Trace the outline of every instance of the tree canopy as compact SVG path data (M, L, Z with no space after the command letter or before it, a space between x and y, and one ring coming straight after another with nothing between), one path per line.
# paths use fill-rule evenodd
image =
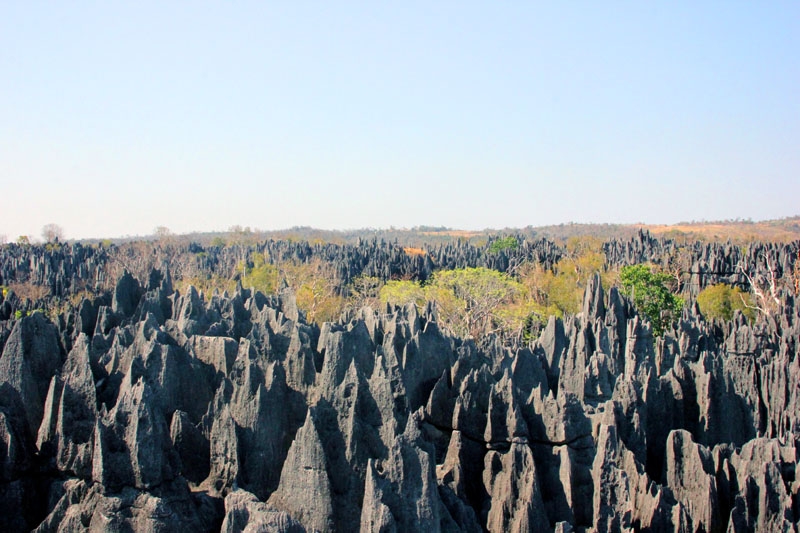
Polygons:
M635 306L650 322L656 335L661 335L667 327L679 316L685 301L680 297L671 293L667 285L673 278L667 273L655 271L649 265L639 264L638 265L626 266L621 269L619 278L623 291L633 302Z
M732 287L723 283L710 286L701 291L697 297L697 302L703 315L709 318L720 318L726 320L730 320L736 310L742 311L747 318L752 320L754 317L754 313L750 295L737 287Z
M42 237L46 243L50 243L62 241L64 240L64 232L62 227L54 223L50 223L43 226L42 231Z

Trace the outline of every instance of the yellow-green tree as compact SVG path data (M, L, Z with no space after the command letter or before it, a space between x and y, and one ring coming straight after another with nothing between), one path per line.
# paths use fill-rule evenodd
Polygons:
M381 288L379 292L379 298L382 304L390 303L394 305L403 306L409 303L413 303L420 307L424 305L427 300L426 290L418 282L407 280L389 280Z
M527 317L524 300L526 292L521 284L506 274L490 269L480 267L441 271L437 272L425 286L413 281L389 281L382 288L380 294L381 301L399 305L411 303L421 306L427 301L435 302L440 323L456 335L477 337L490 332L507 334L519 329Z
M349 292L347 305L352 308L359 309L365 306L369 306L373 308L377 308L381 301L380 293L384 285L383 281L380 278L372 276L359 276L352 280L348 288Z
M703 315L709 318L720 318L726 320L730 320L736 310L742 311L747 318L751 320L754 318L753 306L750 294L742 291L737 287L732 287L723 283L707 287L698 294L697 302Z
M247 288L251 287L266 294L273 294L277 291L279 270L273 265L266 262L263 256L256 254L252 260L252 267L246 261L239 267L244 274L241 280L242 286Z
M550 270L537 263L529 263L519 270L519 280L525 287L530 298L538 305L539 313L544 316L554 315L577 314L581 308L585 288L589 280L596 272L600 272L602 287L609 288L616 279L617 273L605 269L605 255L602 250L602 241L593 237L572 237L567 240L566 247L567 253Z
M319 259L314 259L307 262L292 261L281 263L278 267L281 279L295 292L298 307L305 312L309 321L318 323L335 320L340 316L344 308L345 300L339 293L336 275L332 264Z

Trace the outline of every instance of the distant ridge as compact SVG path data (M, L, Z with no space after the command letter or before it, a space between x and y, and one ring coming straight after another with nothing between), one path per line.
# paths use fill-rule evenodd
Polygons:
M311 243L354 243L361 239L374 239L395 242L406 247L418 247L424 244L444 243L459 240L479 243L493 236L514 234L532 238L546 238L556 241L565 241L572 237L594 237L604 240L618 238L627 239L642 231L647 231L656 236L681 241L728 242L743 244L754 241L762 241L784 243L800 240L800 215L790 217L760 221L744 219L681 222L674 224L653 224L579 223L571 222L542 226L529 226L522 228L489 228L481 230L466 230L441 226L420 225L409 228L367 228L334 230L300 226L275 230L250 229L233 226L227 231L205 232L194 232L178 235L170 235L170 239L211 244L216 240L251 242L270 239L279 240L307 241ZM159 238L154 235L144 236L128 236L108 240L116 243L143 240L154 240ZM84 242L98 242L102 239L83 239Z

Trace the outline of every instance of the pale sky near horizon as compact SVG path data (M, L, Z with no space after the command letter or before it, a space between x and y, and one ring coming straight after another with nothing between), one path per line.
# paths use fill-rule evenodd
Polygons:
M47 2L11 0L0 9L0 234L11 240L24 233L39 238L43 224L61 224L68 238L145 235L161 224L178 233L224 230L233 225L275 230L300 225L331 229L427 225L472 229L533 226L566 222L653 223L737 218L770 219L800 214L800 3L796 2L323 2Z

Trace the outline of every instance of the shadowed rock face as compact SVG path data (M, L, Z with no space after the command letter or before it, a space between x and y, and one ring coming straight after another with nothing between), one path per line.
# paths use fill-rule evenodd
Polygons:
M167 277L154 272L146 282L122 275L111 298L80 303L71 317L53 324L40 312L16 321L0 322L3 342L0 364L0 531L140 530L145 531L592 531L796 531L800 510L800 485L796 473L800 432L800 318L791 298L779 317L749 325L740 319L711 325L690 311L661 339L654 341L649 326L615 290L604 294L596 278L587 287L582 314L562 320L553 318L530 346L509 348L487 337L479 342L454 338L439 329L433 308L420 313L413 307L352 313L355 319L319 327L305 323L291 295L268 297L239 288L233 295L207 298L193 289L179 295ZM652 242L628 253L645 254Z

